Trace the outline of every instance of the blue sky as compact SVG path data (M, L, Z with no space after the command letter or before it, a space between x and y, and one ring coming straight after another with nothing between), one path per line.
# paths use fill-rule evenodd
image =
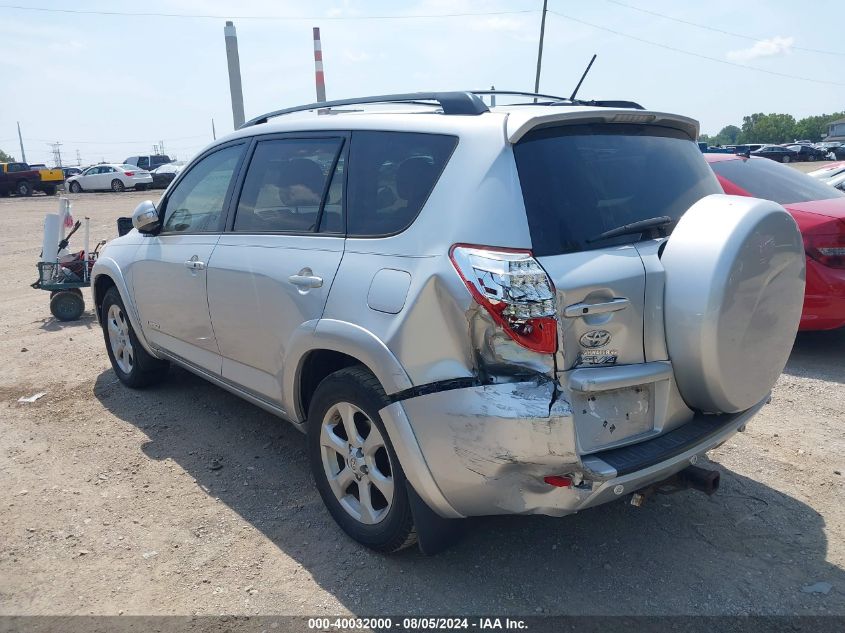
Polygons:
M15 123L20 120L29 162L52 162L49 142L61 141L64 161L75 164L78 149L83 163L120 159L146 151L162 140L167 152L186 159L210 141L212 117L220 135L232 130L223 31L225 17L234 18L238 30L246 116L315 99L311 26L321 26L328 98L435 89L488 88L533 89L541 0L418 0L409 2L370 0L264 0L96 1L56 2L51 0L0 2L0 40L5 45L0 61L0 148L20 158ZM545 47L541 91L568 95L593 52L599 55L579 97L631 99L653 109L678 112L701 120L703 132L712 133L752 112L784 112L802 116L845 109L845 40L841 29L843 10L839 1L762 0L690 2L639 0L549 0ZM76 10L224 15L213 19L111 16L25 11L2 7L6 4ZM438 18L344 20L340 18L380 15L429 15L446 13L492 13L488 15ZM660 13L717 30L709 30L665 19L641 10ZM730 65L725 62L818 81L805 81ZM243 16L303 17L298 21L247 19ZM811 51L807 48L839 52L835 55ZM661 43L665 49L639 40Z

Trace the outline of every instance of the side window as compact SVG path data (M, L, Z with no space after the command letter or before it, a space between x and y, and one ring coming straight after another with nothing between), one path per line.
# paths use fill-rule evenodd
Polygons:
M418 133L353 131L349 162L348 212L347 229L350 236L365 237L398 233L407 228L416 218L440 176L457 143L457 137Z
M268 139L258 142L249 165L238 204L233 229L237 232L314 232L318 224L325 192L343 142L341 138ZM327 221L326 231L342 231L341 201L342 187L331 186L326 203L326 212L332 219Z
M164 232L212 232L222 230L222 220L223 208L234 172L244 148L244 145L235 145L216 151L201 160L189 170L168 197L165 208Z
M149 167L149 158L145 156L139 158L137 164L139 168L145 168Z

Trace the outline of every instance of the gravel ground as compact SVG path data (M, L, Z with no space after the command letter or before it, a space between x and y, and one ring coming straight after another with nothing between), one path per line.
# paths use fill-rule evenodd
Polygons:
M313 487L304 452L304 438L287 424L186 372L174 368L167 384L147 391L132 391L119 384L109 365L101 333L90 310L77 323L58 323L49 313L47 293L32 290L44 212L55 211L56 198L0 199L4 227L0 244L0 408L0 614L458 614L845 614L845 457L845 332L801 335L770 403L742 433L710 455L722 474L722 490L711 499L692 491L653 499L640 509L619 502L566 518L498 517L471 520L468 537L453 549L429 559L412 550L393 556L376 555L353 544L332 522ZM115 223L149 193L72 195L75 215L92 218L92 242L115 236ZM18 397L47 392L34 403L18 403Z

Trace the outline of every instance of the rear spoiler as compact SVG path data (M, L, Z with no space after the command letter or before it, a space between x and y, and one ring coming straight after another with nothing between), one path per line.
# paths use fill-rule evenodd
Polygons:
M506 135L509 142L514 145L531 130L565 124L606 123L638 123L664 126L682 131L694 141L698 138L700 124L696 120L676 114L630 109L603 109L599 110L590 108L581 110L568 110L547 114L535 115L528 111L522 110L509 113L506 124Z

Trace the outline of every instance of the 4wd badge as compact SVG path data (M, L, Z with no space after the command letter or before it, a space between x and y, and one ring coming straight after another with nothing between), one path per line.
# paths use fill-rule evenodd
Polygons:
M591 349L603 347L609 343L611 339L611 333L605 330L590 330L582 335L580 338L580 344L585 348Z

